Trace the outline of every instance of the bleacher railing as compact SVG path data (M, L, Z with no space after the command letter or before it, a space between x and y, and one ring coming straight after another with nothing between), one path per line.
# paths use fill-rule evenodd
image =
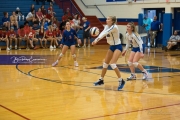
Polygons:
M58 5L59 5L62 10L63 8L64 13L68 7L69 8L71 13L72 13L72 15L76 14L77 13L82 17L83 16L78 10L71 0L55 0Z

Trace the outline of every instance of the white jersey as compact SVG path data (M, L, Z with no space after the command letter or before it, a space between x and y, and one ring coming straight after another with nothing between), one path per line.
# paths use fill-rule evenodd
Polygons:
M126 45L125 49L126 51L129 47L131 43L133 46L133 47L137 48L135 47L139 47L140 48L140 52L144 53L143 52L143 48L142 44L143 46L143 41L140 36L141 35L135 35L137 34L133 33L131 35L128 33L126 33Z
M104 29L100 34L95 40L96 41L98 41L102 39L102 38L106 36L107 42L108 43L111 45L116 45L121 44L121 41L119 37L119 30L117 26L118 25L112 25L110 28L107 24L104 28ZM98 39L99 37L99 40Z

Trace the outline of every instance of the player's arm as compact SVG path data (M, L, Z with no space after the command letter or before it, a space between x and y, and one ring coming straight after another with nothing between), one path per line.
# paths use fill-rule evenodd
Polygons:
M126 45L124 51L122 52L122 56L124 56L130 45L130 40L128 39L128 35L126 33L125 37L126 41Z
M143 53L143 49L142 42L143 44L141 37L134 34L133 39L134 37L134 39L138 45L140 49L140 52Z
M96 43L102 39L108 34L112 32L116 29L115 26L116 25L113 25L109 28L108 29L106 25L104 29L100 34L94 41L96 42Z

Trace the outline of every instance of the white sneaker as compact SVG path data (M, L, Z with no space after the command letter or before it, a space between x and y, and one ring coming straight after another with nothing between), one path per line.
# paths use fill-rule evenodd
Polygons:
M74 63L75 68L76 67L78 67L78 62L76 60Z
M84 45L83 48L86 48L86 45Z
M9 47L7 47L6 50L9 51L10 51Z
M17 50L17 46L15 46L15 50Z
M130 77L127 78L127 80L136 80L136 75L131 73Z
M11 45L9 49L12 50L12 46Z
M147 70L146 72L142 72L143 76L142 80L146 80L148 76Z
M90 48L90 45L88 45L88 48Z
M56 49L56 46L54 44L54 49Z
M58 61L57 61L53 63L52 66L52 67L56 67L54 66L58 65Z
M53 46L50 46L50 49L53 49Z

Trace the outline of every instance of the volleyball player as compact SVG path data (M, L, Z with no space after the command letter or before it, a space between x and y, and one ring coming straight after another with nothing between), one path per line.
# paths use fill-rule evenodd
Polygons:
M128 23L127 26L127 32L126 37L127 41L125 50L123 51L122 55L125 55L126 52L129 47L130 44L134 45L133 46L132 50L129 57L128 62L129 68L130 66L131 73L130 77L126 78L129 80L136 79L135 71L135 67L137 67L141 70L143 74L143 78L142 78L143 80L147 79L148 75L147 71L146 71L140 63L138 63L139 60L144 57L143 50L143 42L139 34L138 34L136 29L134 23Z
M56 66L61 59L64 55L70 46L72 56L74 60L74 66L77 67L78 65L78 63L76 59L75 49L76 39L78 40L77 41L80 45L81 41L81 40L77 38L77 37L76 31L71 28L70 22L66 22L66 30L64 30L63 35L63 42L62 40L63 46L62 51L58 57L58 58L52 65L53 67Z
M106 21L107 24L104 29L97 38L93 41L92 45L98 44L96 43L101 39L106 36L107 41L110 45L110 47L106 55L105 60L103 64L103 68L102 71L101 76L98 81L94 83L95 86L99 85L103 85L104 83L104 77L106 73L107 69L110 63L111 68L115 71L115 72L118 77L119 84L118 89L119 90L121 90L124 86L125 82L121 77L120 71L116 65L118 59L121 54L122 50L121 40L119 38L119 30L116 24L117 18L114 16L109 16Z

